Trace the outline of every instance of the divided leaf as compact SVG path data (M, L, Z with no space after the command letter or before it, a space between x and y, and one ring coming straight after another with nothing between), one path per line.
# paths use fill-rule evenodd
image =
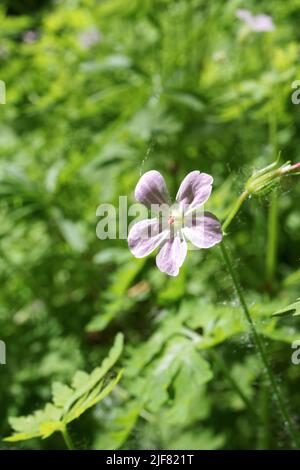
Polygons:
M77 371L73 378L71 387L58 382L52 383L52 397L53 403L47 403L43 409L35 411L31 416L9 418L10 423L14 431L13 435L6 438L5 441L12 442L22 441L36 437L46 438L58 431L63 431L67 424L81 416L85 411L94 406L108 395L115 387L121 378L122 370L113 378L107 376L119 358L123 349L123 335L120 333L116 336L114 344L109 353L100 366L95 369L89 374L82 371Z

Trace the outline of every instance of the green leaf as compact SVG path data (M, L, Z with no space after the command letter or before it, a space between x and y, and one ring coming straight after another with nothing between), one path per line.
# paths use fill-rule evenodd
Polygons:
M66 385L62 384L58 382L56 382L52 384L52 391L53 403L58 406L63 406L66 401L67 400L72 396L73 392L71 388Z
M85 411L94 406L102 400L109 394L111 393L118 383L123 375L122 369L115 378L108 383L108 385L101 389L102 383L91 392L90 394L86 394L83 400L81 400L75 404L67 414L66 419L65 417L65 422L68 423L72 421L82 415Z
M199 97L194 94L186 92L172 91L167 91L165 94L169 99L192 110L196 112L202 112L205 108L205 106L203 102Z
M281 309L274 313L274 316L280 316L291 315L296 316L300 315L300 298L298 298L295 302Z
M109 426L105 426L103 431L95 441L94 445L94 449L113 450L119 449L128 438L139 416L142 409L142 405L140 400L133 400L119 408L112 409L109 415Z
M100 367L96 368L89 374L81 371L77 371L73 378L71 387L57 382L53 383L52 388L53 403L47 403L43 409L35 411L32 415L10 419L9 421L14 431L13 435L3 439L8 442L14 442L26 440L35 437L47 438L57 431L63 431L66 425L81 416L84 412L98 403L111 393L118 383L122 376L123 371L121 371L113 378L107 378L107 374L115 364L119 358L123 349L123 335L120 333L116 336L114 344L108 355L103 361Z
M212 373L208 362L203 358L193 342L189 339L176 337L169 341L161 358L155 362L145 386L144 395L145 401L151 411L157 411L163 403L167 402L169 398L169 388L172 382L182 396L183 392L191 381L198 387L212 379Z
M65 219L61 218L57 218L57 222L61 232L66 241L74 251L81 253L86 250L86 242L80 229L79 225L70 220Z

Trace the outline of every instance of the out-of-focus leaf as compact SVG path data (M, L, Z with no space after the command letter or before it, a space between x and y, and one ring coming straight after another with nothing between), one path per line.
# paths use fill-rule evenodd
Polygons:
M86 246L86 242L78 224L74 223L73 221L62 218L58 218L57 222L62 234L67 242L74 251L81 253L85 250Z
M104 305L99 313L86 327L87 331L101 331L115 318L132 306L134 302L133 299L128 297L127 292L132 282L142 269L145 263L145 259L140 259L132 260L122 265L112 276L112 282L108 289L107 289L104 297L105 301Z
M119 449L128 438L139 416L142 409L141 401L133 401L119 408L113 409L109 415L109 426L103 429L99 436L95 441L94 446L95 449L110 450Z

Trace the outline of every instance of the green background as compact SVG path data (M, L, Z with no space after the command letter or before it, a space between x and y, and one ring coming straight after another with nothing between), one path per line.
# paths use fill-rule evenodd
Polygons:
M272 400L272 395L218 248L190 252L178 278L169 278L157 270L153 255L145 260L134 260L124 240L99 240L96 235L96 207L104 201L118 206L119 195L128 195L130 203L134 203L134 189L141 173L154 168L163 174L174 196L183 177L191 170L205 171L214 176L214 190L206 208L224 220L253 171L274 162L280 150L282 161L299 161L300 107L291 103L292 82L300 78L300 1L142 0L5 1L0 5L0 79L6 83L6 104L0 107L0 339L7 343L7 365L0 365L0 433L3 438L12 432L7 418L32 413L51 399L51 383L58 381L68 384L77 369L89 372L101 363L119 330L125 334L125 348L119 362L125 374L111 395L71 425L70 432L76 447L102 449L249 449L290 448L291 443ZM258 330L264 334L270 361L284 393L291 414L299 424L299 366L291 364L292 342L300 337L299 316L272 317L277 310L295 301L299 295L300 189L298 177L283 179L276 189L278 219L272 233L278 241L273 269L266 268L271 239L267 219L273 195L265 194L248 200L228 231L228 241L242 287ZM272 15L276 30L270 33L253 33L235 16L238 7ZM1 442L0 448L59 449L65 446L59 432L46 440L35 439L13 444ZM233 383L238 385L259 416L242 400Z

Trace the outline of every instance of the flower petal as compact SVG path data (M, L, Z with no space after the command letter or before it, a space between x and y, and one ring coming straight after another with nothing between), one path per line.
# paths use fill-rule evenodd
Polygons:
M205 203L208 199L211 193L213 180L212 176L205 173L201 173L198 171L192 171L185 177L180 186L176 197L176 201L187 207L188 211L194 209Z
M179 272L179 269L182 265L185 259L187 252L187 244L185 240L180 238L177 234L176 236L165 241L159 252L156 257L156 264L160 271L166 273L171 276L177 276Z
M222 232L221 225L219 221L214 215L209 212L204 212L202 216L194 219L192 224L183 228L182 231L184 235L189 239L192 244L199 248L209 248L219 243L222 239Z
M247 24L252 21L253 17L252 13L248 10L244 9L238 9L236 12L236 17L242 20Z
M268 15L264 14L261 14L254 16L253 19L252 29L257 32L266 32L273 31L275 30L275 26L272 19L273 18Z
M262 14L254 15L249 11L245 9L239 9L236 11L236 15L240 20L244 21L251 30L257 32L266 32L275 30L275 26L272 18L270 15Z
M168 235L168 231L161 231L160 229L158 220L156 218L152 219L147 219L137 222L131 229L128 235L128 242L129 248L134 256L137 258L141 258L147 256L159 246L167 235Z
M157 170L152 170L145 173L140 179L137 184L135 191L135 196L136 200L150 208L151 204L168 204L170 200L169 197L168 192L165 181L163 177Z

